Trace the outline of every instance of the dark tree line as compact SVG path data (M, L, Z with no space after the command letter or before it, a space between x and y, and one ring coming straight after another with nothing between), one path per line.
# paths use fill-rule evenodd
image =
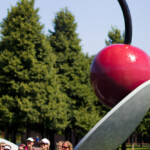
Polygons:
M80 44L81 40L78 38L78 34L76 33L77 25L73 16L70 11L66 8L57 13L53 22L54 28L53 32L50 31L48 36L44 34L43 29L44 26L40 24L40 18L38 14L38 9L34 9L35 0L20 0L16 5L9 10L7 16L1 23L0 57L0 126L0 130L5 131L7 139L11 138L12 142L16 142L16 135L26 132L28 135L29 130L39 131L42 135L50 138L52 144L51 145L52 149L54 149L54 134L60 134L65 135L66 139L71 140L72 133L74 133L76 138L76 142L78 142L78 138L84 136L106 112L106 108L99 103L92 90L89 79L90 66L92 59L88 55L83 53Z

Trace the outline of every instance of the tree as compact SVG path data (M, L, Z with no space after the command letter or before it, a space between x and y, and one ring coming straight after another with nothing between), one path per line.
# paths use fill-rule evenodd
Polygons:
M120 30L115 27L112 26L111 28L111 32L110 30L108 34L109 39L107 40L105 40L106 45L109 45L119 43L123 43L124 41L124 34L121 35L121 34Z
M50 45L52 46L53 50L57 57L55 66L57 70L57 73L61 82L62 90L68 97L69 98L67 102L69 104L68 111L69 111L68 118L70 123L66 129L66 139L72 140L68 137L68 133L73 133L71 132L72 128L76 133L78 137L82 136L94 126L101 117L101 112L100 112L102 108L101 105L95 96L91 88L89 77L91 61L87 54L86 56L82 53L80 43L81 40L78 38L78 34L76 32L77 24L74 17L71 13L67 8L61 10L61 11L57 13L53 22L54 26L54 31L49 30L50 34L49 37Z
M140 134L141 139L140 137L141 141L140 139L141 143L141 148L143 145L143 138L144 136L147 137L145 136L149 137L150 133L150 108L149 110L145 116L136 129L136 131L139 135Z
M58 79L56 73L56 69L53 67L56 57L52 51L52 50L47 39L43 33L43 25L41 25L39 21L40 17L38 15L38 9L34 9L34 0L22 0L14 7L12 7L7 16L1 24L1 33L2 33L0 45L0 51L1 49L0 58L0 104L0 124L1 128L8 128L5 130L11 129L13 131L14 135L12 139L15 143L15 136L19 130L32 128L36 130L36 125L41 127L42 125L44 131L52 127L54 131L59 131L64 127L67 120L65 108L67 104L65 102L66 98L60 90Z

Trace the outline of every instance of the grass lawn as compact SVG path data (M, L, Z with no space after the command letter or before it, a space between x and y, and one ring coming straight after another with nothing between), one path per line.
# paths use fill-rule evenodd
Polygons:
M150 150L150 148L146 147L144 148L134 148L134 150ZM125 150L132 150L132 148L128 148Z
M150 145L148 145L141 147L135 145L134 150L150 150ZM132 147L128 145L125 147L127 147L126 150L132 150ZM118 149L121 150L121 148Z

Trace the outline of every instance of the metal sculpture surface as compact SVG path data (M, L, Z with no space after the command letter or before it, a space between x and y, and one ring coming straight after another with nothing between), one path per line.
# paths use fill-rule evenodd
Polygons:
M150 87L150 81L147 81L134 90L121 101L105 116L93 127L77 145L74 150L116 150L131 134L143 118L150 107L150 93L149 95Z
M92 86L96 95L102 103L110 107L113 107L111 111L98 122L83 138L76 146L73 150L116 150L132 133L138 125L143 118L150 107L150 60L148 55L143 51L136 47L130 45L132 37L132 25L131 18L128 6L125 0L118 0L123 12L125 21L125 37L124 44L114 44L109 46L105 48L100 52L96 55L91 66L90 77Z

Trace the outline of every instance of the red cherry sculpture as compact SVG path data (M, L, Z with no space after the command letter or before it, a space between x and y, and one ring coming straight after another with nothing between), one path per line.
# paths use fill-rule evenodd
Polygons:
M90 75L91 83L96 95L102 103L110 107L114 106L128 94L138 86L148 80L150 80L150 60L148 55L143 51L136 47L130 46L131 41L132 37L132 24L130 12L128 6L126 2L126 0L118 0L119 3L123 12L125 23L125 37L124 44L116 44L109 46L105 48L97 54L92 63L91 68Z
M128 94L138 86L146 81L150 79L150 59L148 55L143 51L136 47L130 46L132 45L122 44L115 44L105 48L97 54L92 63L91 68L90 75L91 83L96 95L100 100L102 103L110 107L114 106Z

